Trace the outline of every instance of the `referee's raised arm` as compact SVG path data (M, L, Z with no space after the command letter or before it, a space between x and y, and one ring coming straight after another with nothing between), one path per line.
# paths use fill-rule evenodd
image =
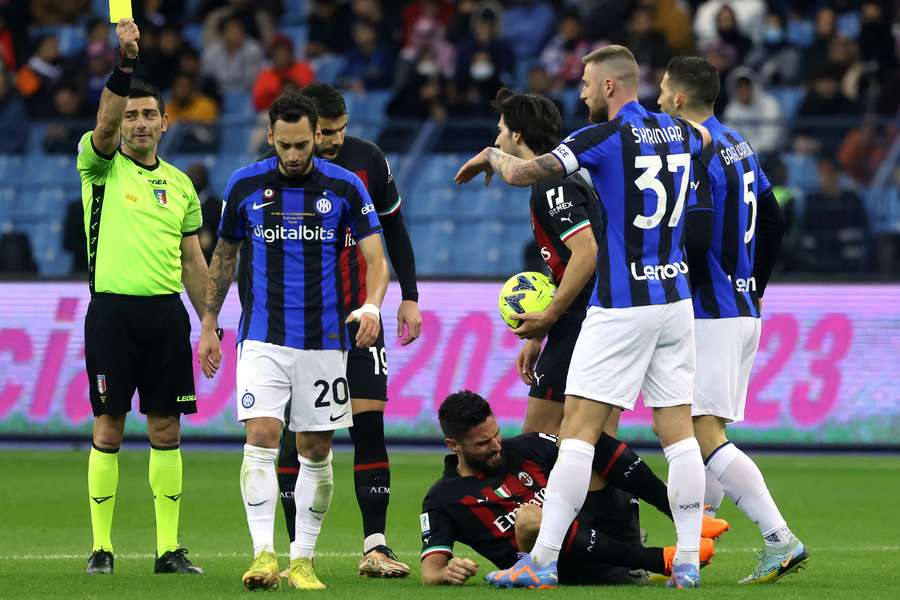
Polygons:
M92 141L95 149L104 155L112 155L116 150L120 142L120 127L126 106L134 68L139 52L138 43L140 36L139 30L133 19L121 19L115 27L120 46L118 61L111 76L102 92L98 109L96 126L92 134Z

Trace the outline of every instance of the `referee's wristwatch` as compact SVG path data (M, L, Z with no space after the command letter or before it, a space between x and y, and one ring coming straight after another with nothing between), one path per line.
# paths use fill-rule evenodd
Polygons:
M216 328L215 331L216 336L217 336L220 341L223 339L224 334L224 330L221 328Z

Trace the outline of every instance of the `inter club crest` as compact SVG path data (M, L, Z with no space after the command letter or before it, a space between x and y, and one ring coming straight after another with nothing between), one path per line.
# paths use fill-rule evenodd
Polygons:
M165 189L154 189L154 194L156 198L159 205L165 207L167 206L167 197Z

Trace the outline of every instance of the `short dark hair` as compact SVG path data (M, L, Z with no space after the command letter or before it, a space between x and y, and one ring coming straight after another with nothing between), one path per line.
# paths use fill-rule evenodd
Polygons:
M558 145L560 137L561 121L561 116L555 104L547 98L538 94L524 93L516 93L504 87L498 91L492 104L497 111L503 118L506 125L511 131L520 133L527 146L535 153L540 155L551 151Z
M465 438L469 431L482 423L493 414L489 404L485 399L476 393L466 390L450 394L442 403L438 411L438 417L441 429L446 438L451 438L459 440Z
M720 91L720 84L719 75L713 64L701 57L695 56L676 56L669 62L667 69L670 84L675 90L684 92L687 96L687 103L692 106L713 107Z
M304 96L311 99L314 103L319 115L327 119L335 119L347 114L346 104L344 99L340 92L334 87L325 83L315 82L301 89L300 93Z
M131 83L129 93L129 98L136 98L151 97L157 100L160 115L165 115L165 105L160 90L148 82L133 76Z
M309 98L298 91L283 92L272 104L269 111L270 126L274 129L275 121L280 120L293 123L298 122L305 117L309 119L310 127L314 133L317 128L318 112L315 103Z

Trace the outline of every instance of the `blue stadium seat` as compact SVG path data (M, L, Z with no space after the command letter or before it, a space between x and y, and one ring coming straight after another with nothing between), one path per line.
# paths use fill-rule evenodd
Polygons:
M783 87L775 87L770 90L772 95L778 100L784 117L787 120L794 118L800 105L805 97L807 91L802 87L781 86Z
M22 174L22 168L24 160L21 155L13 154L0 154L0 182L11 183L20 179Z
M80 180L76 165L76 154L67 155L28 154L25 161L23 182L25 181L30 185L44 185L48 184L67 185L76 185Z
M453 221L445 219L431 219L433 220L411 222L409 229L412 241L416 251L417 272L421 275L426 276L448 275L452 273L450 266L455 249L455 238L454 234L457 228Z
M391 97L391 92L388 90L371 90L365 93L349 92L345 93L344 96L347 106L348 113L353 120L364 120L375 121L383 119L385 115L386 107Z
M43 186L39 187L20 185L12 206L12 215L17 220L27 220L39 222L55 218L64 215L67 202L77 199L76 195L70 194L67 189L61 186Z
M223 106L223 116L250 116L254 114L254 110L250 93L248 92L228 92L223 95L222 108Z
M287 24L279 27L279 33L289 38L293 43L295 54L297 56L303 56L303 51L307 41L308 35L308 26L301 24Z
M313 62L317 80L324 83L333 84L344 67L345 61L343 57L329 54L316 59Z
M787 170L788 176L788 185L798 189L803 193L807 194L817 191L819 187L817 166L816 159L809 155L793 153L783 153L782 159Z
M41 275L58 277L68 275L71 269L71 256L61 248L62 233L62 218L55 218L36 223L26 222L16 222L15 229L27 233L31 241L33 253Z
M209 166L209 178L211 187L214 194L220 197L224 195L228 181L233 173L238 169L249 164L256 158L237 153L226 153L217 155L211 166Z
M29 123L28 136L25 149L26 153L43 153L43 141L46 136L47 124L38 122ZM72 155L74 156L77 152L77 148L72 148Z
M443 187L430 189L414 188L413 192L404 197L403 212L411 219L423 219L439 217L453 218L456 214L456 190L450 187Z
M192 46L199 51L202 51L203 45L203 25L198 23L199 24L191 24L184 26L181 30L183 38Z

